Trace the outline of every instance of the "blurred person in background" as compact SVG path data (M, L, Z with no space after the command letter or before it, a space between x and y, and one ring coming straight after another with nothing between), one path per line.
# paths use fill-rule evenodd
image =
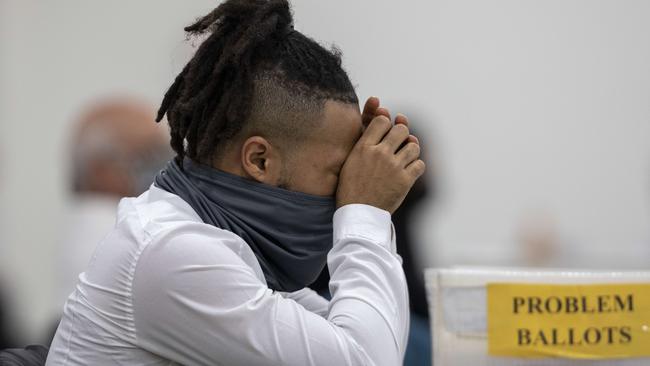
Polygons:
M154 123L155 113L152 106L138 100L124 97L101 100L90 105L82 114L73 127L71 143L71 187L72 195L66 225L60 247L59 269L60 277L57 303L60 310L65 299L73 290L78 276L88 263L96 245L114 225L119 198L136 196L145 191L152 182L155 175L172 155L165 130Z
M555 217L549 212L538 210L532 210L524 213L521 217L517 228L516 237L517 249L521 251L521 257L518 264L528 267L562 267L568 265L567 260L570 258L563 258L567 256L567 243L562 243Z

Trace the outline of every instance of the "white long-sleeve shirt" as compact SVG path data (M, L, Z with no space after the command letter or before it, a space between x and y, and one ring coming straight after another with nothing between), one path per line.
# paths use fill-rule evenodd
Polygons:
M407 341L409 311L406 285L400 259L396 253L389 212L365 205L347 205L338 209L334 216L333 248L328 255L332 300L328 302L308 288L289 294L276 292L267 287L263 273L250 247L238 235L204 223L188 204L177 196L153 186L138 198L127 198L120 201L115 227L98 246L86 271L80 275L76 288L65 303L64 314L52 344L46 365L329 365L401 365Z

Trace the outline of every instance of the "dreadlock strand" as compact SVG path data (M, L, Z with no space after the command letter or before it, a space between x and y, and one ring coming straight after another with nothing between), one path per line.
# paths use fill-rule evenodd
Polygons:
M157 115L158 122L166 114L170 127L171 145L180 161L186 156L203 161L211 160L222 144L242 130L251 117L253 105L265 105L274 108L284 108L288 105L303 106L310 103L322 106L325 98L357 104L356 95L347 75L340 65L340 54L327 50L298 31L293 31L291 10L287 0L227 0L215 9L185 28L188 37L209 33L194 55L165 94ZM254 98L256 77L269 73L276 82L271 87L284 89L283 95L293 95L297 98L308 98L302 104L284 103L258 103ZM267 92L255 98L273 98L275 93ZM271 120L275 114L271 111Z

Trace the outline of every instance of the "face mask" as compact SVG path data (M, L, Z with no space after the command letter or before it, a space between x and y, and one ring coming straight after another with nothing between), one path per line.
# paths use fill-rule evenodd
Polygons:
M332 220L335 209L335 199L328 197L316 196L287 190L259 183L196 163L186 158L183 162L183 169L174 161L170 161L165 169L156 176L155 185L182 198L194 209L204 222L232 232L242 238L252 249L263 271L269 288L280 291L296 291L312 283L318 276L326 264L327 254L332 246Z

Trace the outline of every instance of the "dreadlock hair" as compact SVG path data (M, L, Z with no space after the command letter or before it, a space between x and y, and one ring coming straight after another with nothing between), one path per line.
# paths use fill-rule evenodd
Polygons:
M341 66L341 53L337 49L327 50L312 39L293 29L292 13L287 0L227 0L211 12L184 29L189 36L207 36L192 58L182 70L166 93L157 114L156 122L161 121L166 114L170 128L171 146L177 154L176 161L181 165L185 156L199 162L208 162L215 158L233 137L243 130L265 135L271 138L299 138L314 127L327 100L358 104L358 99L348 76Z

